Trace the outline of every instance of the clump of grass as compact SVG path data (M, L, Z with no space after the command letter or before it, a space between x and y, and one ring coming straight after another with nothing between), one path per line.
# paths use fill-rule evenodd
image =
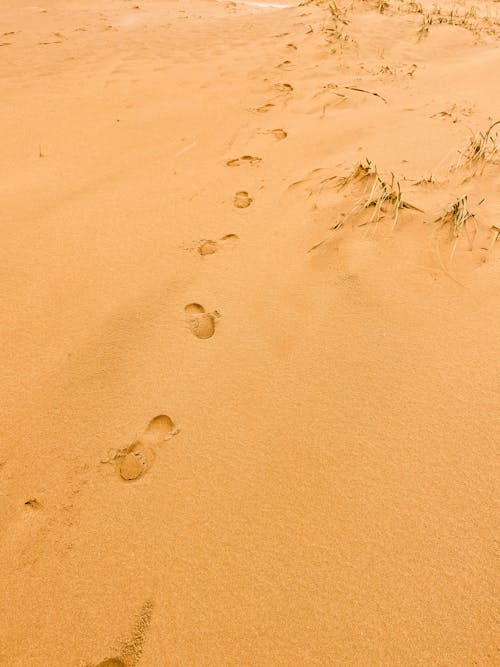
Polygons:
M433 184L437 183L432 173L428 173L430 175L422 177L420 180L413 182L416 186Z
M364 208L374 207L374 211L368 223L378 222L384 207L387 203L392 209L393 224L392 229L396 227L399 217L399 211L402 209L410 209L422 212L420 209L406 201L403 197L399 181L396 181L393 173L391 173L391 178L390 182L383 179L375 169L373 186L369 195L364 204Z
M483 170L486 162L491 161L498 151L498 133L493 131L496 126L500 124L500 120L490 125L486 131L478 131L471 139L468 147L462 154L457 164L457 168L462 167L468 167L472 168L474 176L479 170Z
M450 253L449 262L453 259L458 243L464 234L467 238L470 250L472 251L475 237L478 231L475 215L471 213L468 207L467 195L463 195L455 200L434 222L440 225L441 228L449 226L449 241L453 243ZM472 237L469 232L468 225L470 220L474 221L474 227ZM447 269L442 265L445 271Z
M340 42L346 42L350 40L349 35L345 32L344 27L348 25L349 22L346 17L346 11L339 8L333 0L328 4L331 22L329 26L324 29L331 41Z
M424 37L428 36L430 28L433 22L433 16L429 13L425 13L422 18L422 21L419 29L417 33L419 41L423 39Z
M409 203L403 196L400 183L391 172L391 180L384 179L380 174L375 164L367 158L364 162L357 163L348 175L340 178L334 177L340 190L349 185L359 184L366 181L367 185L364 196L360 199L356 205L347 215L344 221L360 210L374 208L373 212L369 220L361 223L362 226L373 223L378 224L384 212L389 208L393 223L392 228L396 227L399 217L399 212L403 209L410 209L422 212L419 208Z
M346 176L338 178L338 187L341 189L354 182L359 182L370 176L374 176L378 173L376 167L367 157L365 163L361 162L357 163L349 174Z
M498 20L489 16L480 16L476 7L469 7L466 11L462 12L454 8L448 11L443 10L436 4L433 8L425 13L422 18L422 22L418 34L420 40L428 34L431 25L448 25L460 27L469 30L478 36L484 31L495 34L500 24ZM423 7L417 3L411 3L407 6L409 12L423 13ZM414 5L415 9L410 9L410 5Z
M450 232L450 240L454 239L458 240L467 228L467 222L475 216L468 210L467 194L460 197L447 208L442 215L437 218L434 222L439 223L441 227L449 226Z

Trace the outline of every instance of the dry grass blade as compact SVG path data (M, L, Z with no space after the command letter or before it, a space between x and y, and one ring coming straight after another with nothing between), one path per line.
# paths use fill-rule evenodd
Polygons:
M342 88L358 92L369 94L375 96L379 98L385 103L387 104L387 100L381 95L379 93L370 91L356 87L352 86L342 86Z
M490 253L493 249L500 236L500 227L496 226L497 225L493 225L491 226L492 236L492 240L488 250Z

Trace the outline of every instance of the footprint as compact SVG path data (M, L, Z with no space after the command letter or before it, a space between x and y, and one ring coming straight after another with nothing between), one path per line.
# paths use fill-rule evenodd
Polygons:
M253 201L248 192L244 191L238 191L235 195L233 202L234 206L238 208L246 208L250 206Z
M144 475L146 471L150 468L154 460L154 452L148 447L144 445L139 441L134 443L118 454L115 459L118 472L121 478L126 481L130 481L138 479Z
M209 255L213 254L217 252L217 242L210 240L203 240L197 249L199 254L203 256Z
M215 325L216 317L219 316L217 312L211 313L207 313L204 308L204 307L196 303L192 303L185 306L184 311L188 316L187 323L192 334L199 339L207 339L212 337L215 332Z
M167 440L172 436L176 434L177 430L173 421L168 415L161 414L155 417L151 420L140 439L141 443L151 446L155 446Z
M241 166L247 164L251 165L255 165L261 162L262 158L254 156L248 155L244 155L239 158L233 159L226 162L226 166L235 167Z
M266 104L254 109L254 111L258 112L259 113L266 113L270 111L275 105L272 103L268 103Z
M104 660L96 665L96 667L126 667L125 663L120 659L118 658L112 658Z
M278 140L283 140L288 136L287 132L280 128L276 128L278 129L271 130L270 133L271 134Z
M192 303L185 306L184 311L189 315L197 315L205 313L205 309L204 308L201 304L196 303Z
M211 240L202 240L200 244L197 249L198 253L202 256L212 255L217 252L220 246L218 242ZM235 234L227 234L219 240L220 244L234 244L240 238Z
M155 457L154 447L168 440L179 432L172 419L166 415L158 415L151 420L140 438L129 446L119 449L113 449L109 451L107 457L101 460L101 463L110 463L114 464L117 473L124 481L132 481L141 478L153 464Z
M290 93L294 90L292 85L287 83L279 83L274 86L274 89L280 92L285 93Z

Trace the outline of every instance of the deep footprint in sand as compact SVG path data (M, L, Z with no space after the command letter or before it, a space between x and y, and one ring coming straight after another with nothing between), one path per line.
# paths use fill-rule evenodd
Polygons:
M253 200L250 196L248 192L244 191L239 191L234 195L233 203L236 208L247 208L252 204Z
M196 303L192 303L185 306L184 310L187 316L187 323L192 334L199 339L207 339L212 337L215 332L215 323L218 313L207 313L204 308L204 307Z
M103 661L97 664L96 667L126 667L126 665L121 659L117 658L111 658Z

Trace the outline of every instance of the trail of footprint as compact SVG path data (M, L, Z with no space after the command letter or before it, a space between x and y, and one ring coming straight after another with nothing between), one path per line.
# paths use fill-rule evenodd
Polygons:
M216 311L212 313L207 313L202 305L197 303L192 303L185 306L184 310L187 316L187 323L192 334L199 339L207 339L212 337L215 332L215 322L219 315Z

